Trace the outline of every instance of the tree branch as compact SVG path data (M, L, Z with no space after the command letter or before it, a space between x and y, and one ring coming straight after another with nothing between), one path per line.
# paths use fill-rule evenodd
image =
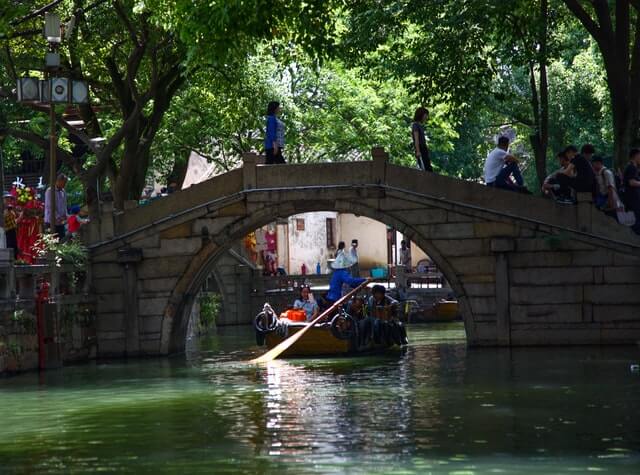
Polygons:
M11 50L8 44L5 44L4 46L6 57L7 55L7 71L12 80L15 81L17 80L17 74L15 66L15 64L12 57Z
M128 32L131 40L135 45L141 44L138 38L138 34L133 25L127 16L119 0L113 0L113 6L118 16L124 25Z
M56 114L56 123L66 129L69 133L74 135L77 137L96 154L97 148L90 138L86 133L79 129L71 125L65 120L60 116Z
M114 56L110 56L105 59L105 63L114 88L114 91L120 103L123 116L127 117L135 107L130 94L128 85L123 78L118 67Z
M16 32L10 34L0 33L0 40L6 41L18 38L30 37L38 35L42 33L42 29L31 29L27 30Z
M629 52L630 44L630 8L628 0L617 0L615 7L615 15L616 27L615 31L616 47L618 54L620 63L621 73L628 74L630 62L630 56Z
M587 30L594 38L599 44L603 39L603 35L601 29L577 0L563 0L568 9L574 14Z
M48 11L63 1L61 0L55 0L50 3L37 10L33 11L19 19L13 20L9 25L15 26L38 16Z
M0 129L0 132L18 139L31 143L39 148L43 149L47 153L50 148L50 141L34 133L25 130L8 128L6 129ZM77 167L77 162L71 154L65 150L57 146L56 152L56 156L62 159L64 164L75 170Z
M129 56L127 62L126 79L129 86L129 92L137 103L143 100L139 95L135 81L137 73L147 48L148 26L146 16L143 19L143 33L139 35L118 0L114 0L113 4L117 14L123 24L129 33L130 38L133 43L134 47Z
M611 14L608 0L592 0L595 12L599 22L600 30L604 36L605 39L610 39L612 43L615 41L615 37ZM616 0L616 5L627 2L629 0Z

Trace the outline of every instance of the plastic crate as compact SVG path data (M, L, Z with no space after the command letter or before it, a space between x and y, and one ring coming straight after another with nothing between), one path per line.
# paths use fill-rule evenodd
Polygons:
M381 267L371 268L370 273L371 277L375 279L379 279L386 278L387 276L387 268L385 268Z

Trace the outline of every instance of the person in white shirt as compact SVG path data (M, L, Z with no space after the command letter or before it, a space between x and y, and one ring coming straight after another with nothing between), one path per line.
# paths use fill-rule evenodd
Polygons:
M516 158L508 152L509 144L509 138L505 136L501 136L498 140L497 147L488 154L484 168L484 173L485 183L487 186L525 193L530 193L526 188Z
M614 176L611 170L608 169L604 166L602 157L596 156L591 160L597 187L596 186L595 204L597 208L609 210L620 210L623 206L619 199L617 194Z

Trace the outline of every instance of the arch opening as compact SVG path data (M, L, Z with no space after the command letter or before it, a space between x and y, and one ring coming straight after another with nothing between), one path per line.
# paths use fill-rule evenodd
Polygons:
M202 251L207 255L196 258L201 262L191 275L183 277L190 279L173 319L172 348L176 352L186 336L179 334L186 315L190 315L190 308L202 293L203 285L215 275L215 281L228 283L220 285L224 311L217 323L221 325L249 324L264 301L271 301L278 309L291 305L298 286L303 283L309 283L314 291L321 292L328 286L328 268L341 240L350 248L352 238L358 240L361 275L383 276L392 295L402 301L411 301L408 318L414 322L451 318L451 305L447 311L433 307L439 301L457 301L456 316L462 318L466 327L471 323L471 316L455 272L439 251L424 235L395 216L371 209L356 203L349 203L342 207L334 206L332 210L306 202L305 206L296 206L296 213L286 212L279 206L269 210L262 209L232 224L212 238L212 245ZM237 268L248 269L248 282L235 283L229 292L229 258L237 260L230 275L237 275ZM411 257L409 273L399 266L402 258L402 241L408 241ZM269 234L276 235L267 245L264 236ZM241 300L245 304L232 310ZM270 254L275 254L275 261L271 261ZM320 277L316 277L319 263Z

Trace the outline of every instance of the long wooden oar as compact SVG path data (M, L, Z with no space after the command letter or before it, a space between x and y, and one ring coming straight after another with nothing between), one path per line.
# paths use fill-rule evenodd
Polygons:
M249 363L264 363L269 362L275 359L290 347L306 333L311 328L318 322L331 313L345 301L369 283L371 279L366 279L363 283L349 292L339 299L326 310L323 312L305 327L289 337L260 357L249 361Z

